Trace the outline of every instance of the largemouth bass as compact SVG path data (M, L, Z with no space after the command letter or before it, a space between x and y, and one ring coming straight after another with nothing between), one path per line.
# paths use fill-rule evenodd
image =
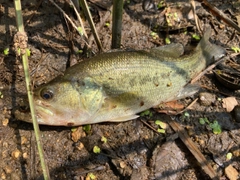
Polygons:
M204 69L216 59L224 55L225 51L223 48L209 42L211 31L209 28L193 52L188 55L180 55L184 52L181 44L173 44L148 50L130 51L120 51L104 53L82 62L67 69L64 75L58 77L46 84L34 90L34 99L38 123L41 124L59 126L73 126L103 122L109 121L114 122L127 121L138 117L137 113L148 109L161 103L181 98L189 93L189 86L186 86L190 80ZM31 122L31 119L20 118L22 120Z

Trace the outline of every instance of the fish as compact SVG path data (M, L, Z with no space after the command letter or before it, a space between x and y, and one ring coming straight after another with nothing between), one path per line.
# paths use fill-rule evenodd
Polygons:
M221 57L225 55L225 49L209 41L211 34L211 28L208 28L196 48L189 54L184 54L184 49L182 45L178 43L157 47L146 50L122 50L103 53L95 56L79 63L67 69L64 74L57 77L51 81L35 89L33 93L37 120L39 124L54 126L77 126L105 122L121 122L131 120L139 117L138 113L156 106L161 103L183 98L197 92L198 89L188 82L203 70L210 64ZM31 118L23 118L23 115L20 120L32 122Z

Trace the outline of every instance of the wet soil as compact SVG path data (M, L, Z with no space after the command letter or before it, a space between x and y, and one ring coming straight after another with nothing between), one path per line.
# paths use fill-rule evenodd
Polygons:
M115 179L145 180L150 179L210 179L187 148L168 124L165 133L158 133L141 121L146 122L156 129L160 128L154 123L157 119L167 123L163 115L152 109L152 115L147 115L131 121L118 123L104 123L91 125L91 129L87 131L80 128L40 126L43 148L52 179L64 180L68 179L90 179L90 173L100 180ZM0 0L0 53L9 47L9 55L0 54L0 179L7 180L43 179L33 128L31 124L17 120L14 116L13 111L19 104L19 99L26 95L24 76L22 63L20 58L15 56L13 49L13 37L16 32L14 6L13 2ZM200 98L188 111L173 117L181 124L216 171L221 179L234 179L239 178L240 164L240 116L234 116L222 106L222 99L231 96L236 97L239 104L240 92L231 90L219 84L211 70L196 83L206 86L212 90L201 88L202 95L197 94L179 101L186 107L197 98ZM29 59L31 76L35 87L48 82L58 75L63 73L66 68L89 57L99 53L95 42L91 40L92 52L86 53L83 40L69 24L56 7L46 0L40 2L23 0L22 4L25 27L28 37L28 45L31 52ZM197 33L195 22L186 18L183 24L176 24L176 27L167 32L162 27L163 14L152 6L143 9L141 0L125 1L122 32L122 48L139 49L145 49L166 44L164 39L167 35L172 43L180 42L187 47L194 44L192 35ZM211 41L229 50L229 54L233 53L230 47L239 47L240 36L230 27L204 9L201 4L197 4L197 11L201 25L210 25L214 31ZM111 5L109 1L92 1L89 4L95 23L100 24L98 32L105 51L109 51L111 47L111 16L106 16ZM236 21L239 16L240 1L221 0L209 2L225 13L232 19ZM59 0L55 2L63 8L73 21L77 23L77 19L73 11L65 1ZM223 131L219 134L214 134L210 124L216 120ZM84 20L85 27L89 37L91 33L88 23ZM210 122L203 125L198 121L202 118L206 119ZM92 152L95 145L101 149L100 153ZM239 63L240 57L235 55L232 59ZM230 178L229 169L235 176ZM228 153L232 153L232 158L227 158ZM235 114L239 114L239 107ZM78 53L80 49L84 53ZM190 6L185 3L183 6ZM156 30L156 34L151 33Z

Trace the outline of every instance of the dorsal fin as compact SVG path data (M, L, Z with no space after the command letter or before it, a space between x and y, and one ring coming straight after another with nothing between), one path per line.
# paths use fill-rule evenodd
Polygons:
M160 58L164 57L168 57L177 58L181 56L182 54L183 56L184 50L183 45L179 43L173 43L175 44L171 44L158 47L150 49L149 52L153 55L157 57L161 57Z

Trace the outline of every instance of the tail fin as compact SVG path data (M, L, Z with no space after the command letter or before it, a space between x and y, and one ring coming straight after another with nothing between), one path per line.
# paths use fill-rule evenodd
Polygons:
M224 56L226 52L224 48L221 47L216 45L209 42L209 39L211 35L211 28L209 27L207 27L206 31L203 36L200 42L197 47L197 49L201 49L205 58L207 61L207 65L211 64L213 61L218 59Z

